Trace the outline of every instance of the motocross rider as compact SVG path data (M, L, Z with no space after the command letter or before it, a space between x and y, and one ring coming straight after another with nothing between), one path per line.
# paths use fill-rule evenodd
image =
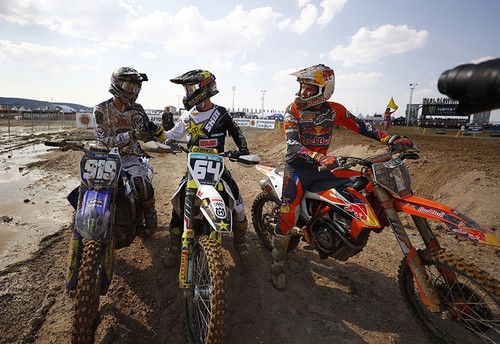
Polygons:
M186 135L188 148L194 146L216 148L218 152L224 152L226 132L230 135L238 148L241 156L249 154L247 142L241 130L230 115L226 108L213 103L210 98L218 93L215 75L205 70L197 69L186 72L182 75L169 80L174 83L183 85L186 93L183 99L184 106L187 111L183 113L173 128L165 133L166 143L170 140L180 141ZM228 183L236 200L233 230L233 241L235 249L245 265L249 254L246 242L246 235L248 224L245 214L243 201L237 185L226 168L221 178ZM170 245L164 260L164 266L169 268L179 264L183 226L182 215L184 204L174 205L170 225ZM186 187L182 186L180 190L181 194L179 198L182 202ZM180 186L185 184L186 177L181 180ZM195 111L188 112L194 107Z
M336 177L329 171L337 166L336 157L327 155L332 139L334 126L341 126L360 134L386 144L412 147L413 143L408 139L399 135L392 136L380 130L374 128L349 112L342 104L328 101L334 92L335 84L334 70L322 64L317 64L290 74L296 77L299 84L299 89L294 101L286 109L284 119L284 125L287 147L284 176L282 188L283 201L280 211L280 220L276 227L273 239L272 262L272 284L277 289L285 289L286 283L285 271L287 256L287 250L291 235L291 230L295 225L298 218L300 202L304 192L314 182L321 180L330 180ZM325 170L319 171L318 166L325 166Z
M134 69L129 67L119 67L111 74L109 92L114 96L94 107L94 114L97 125L95 131L97 139L104 142L110 147L118 147L132 153L140 154L144 153L138 141L146 141L156 140L155 131L157 136L161 136L163 130L150 121L142 106L136 102L143 82L148 81L147 74L139 73ZM157 229L157 213L155 209L155 202L154 191L148 169L141 161L141 156L129 154L121 154L122 168L129 176L133 189L134 196L140 203L143 212L145 228L143 236L148 236ZM155 130L147 130L148 125Z

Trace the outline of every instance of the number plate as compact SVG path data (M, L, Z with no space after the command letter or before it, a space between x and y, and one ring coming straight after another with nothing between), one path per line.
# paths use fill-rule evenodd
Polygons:
M114 154L109 154L97 152L87 152L82 158L80 162L80 172L82 181L86 184L88 188L105 187L112 187L118 180L121 167L121 161L119 156Z

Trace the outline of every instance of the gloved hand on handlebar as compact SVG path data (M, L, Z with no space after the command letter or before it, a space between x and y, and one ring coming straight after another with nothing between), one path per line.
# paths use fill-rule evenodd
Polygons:
M392 153L396 153L403 152L411 148L415 148L416 150L416 147L412 141L404 135L397 134L392 136L391 136L387 143L391 152Z
M324 167L329 170L331 170L339 166L337 159L333 156L327 156L321 155L323 156L319 157L318 162Z

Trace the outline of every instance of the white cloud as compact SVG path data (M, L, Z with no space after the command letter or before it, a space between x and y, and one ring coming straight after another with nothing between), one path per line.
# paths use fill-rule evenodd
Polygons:
M332 61L341 61L347 67L352 67L360 65L377 63L382 58L392 54L401 54L424 47L430 34L425 30L418 31L405 25L399 25L397 26L386 24L372 31L363 26L351 39L349 46L338 45L329 52L329 56Z
M255 76L259 74L263 71L263 68L262 68L255 63L253 62L240 66L239 70L244 76L251 77Z
M88 61L96 57L97 53L95 50L86 48L62 48L50 46L44 46L36 43L22 42L18 44L5 40L0 40L0 60L30 65L42 68L48 68L52 70L77 69L85 68L91 66Z
M318 12L317 7L311 4L307 4L302 8L299 19L293 21L292 19L288 18L284 20L279 23L279 28L284 31L288 31L298 33L303 33L307 31L311 26L313 26L318 16Z
M323 26L329 24L338 13L341 12L347 2L347 0L323 0L319 5L323 8L323 12L317 21L319 25Z

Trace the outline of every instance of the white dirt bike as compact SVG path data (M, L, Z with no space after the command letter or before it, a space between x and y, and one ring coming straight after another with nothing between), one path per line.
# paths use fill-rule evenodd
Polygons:
M222 178L225 171L224 157L243 165L257 165L261 159L255 155L240 155L236 151L219 152L215 149L194 146L189 149L172 141L167 147L166 151L183 151L187 153L187 177L184 182L180 184L172 199L173 209L180 209L183 202L183 213L178 215L184 220L182 240L181 260L179 274L179 287L184 290L187 330L190 342L195 343L222 343L225 335L226 297L227 295L226 272L221 253L222 247L222 237L232 231L235 198L228 185Z

